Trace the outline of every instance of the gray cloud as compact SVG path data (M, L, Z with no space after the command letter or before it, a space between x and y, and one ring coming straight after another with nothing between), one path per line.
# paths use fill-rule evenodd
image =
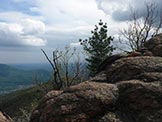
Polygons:
M3 46L7 47L11 47L26 46L44 46L46 43L46 41L42 38L39 36L44 32L44 28L45 28L43 23L28 19L28 20L25 21L25 25L23 25L23 23L18 24L14 23L12 23L0 22L0 46L3 47Z
M160 13L162 8L162 4L161 0L156 0L156 3L155 0L121 0L123 1L119 0L96 0L97 4L99 9L101 10L105 13L112 16L113 19L117 21L123 21L130 20L131 16L130 17L131 11L132 10L134 10L138 12L139 17L141 17L145 16L146 10L146 4L149 3L154 3L158 6L156 8Z
M130 20L130 11L123 11L117 10L113 12L112 17L113 19L119 21L123 21Z
M10 31L6 29L7 30L3 29L0 29L0 45L1 47L6 46L14 46L23 45L23 44L18 37L18 35L13 32Z
M59 48L63 48L64 46L69 45L72 43L77 43L79 40L79 38L84 38L89 37L90 33L91 27L84 26L82 27L81 27L77 28L79 27L67 28L62 27L58 28L60 27L54 28L56 27L48 29L47 29L45 34L44 35L44 39L45 37L48 42L46 46L49 47Z

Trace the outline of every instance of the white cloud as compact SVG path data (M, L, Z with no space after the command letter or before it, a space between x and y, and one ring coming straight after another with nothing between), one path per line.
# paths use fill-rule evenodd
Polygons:
M43 34L45 31L45 24L43 22L30 19L26 19L21 21L21 25L23 26L23 30L24 34L36 35Z
M45 25L42 22L34 20L27 19L26 21L25 19L27 25L24 25L24 23L20 23L18 24L14 23L10 23L0 22L0 45L3 46L45 46L47 41L39 37L39 34L44 33L45 29ZM33 25L33 29L32 27Z
M130 20L131 9L132 10L138 11L139 15L139 17L141 17L145 15L146 11L146 4L149 3L153 3L157 4L157 5L156 9L160 11L161 11L162 5L162 4L161 0L141 0L143 1L139 0L121 0L123 1L115 0L96 0L97 5L98 3L98 8L107 14L111 16L112 16L113 19L119 21L123 21Z
M70 27L75 27L81 24L82 23L94 24L100 19L106 19L106 16L103 11L102 11L97 8L97 4L96 4L95 0L87 0L86 2L83 0L68 0L68 2L64 0L37 0L37 5L39 9L38 11L42 14L47 22L57 25L62 25Z
M19 46L22 48L16 52L19 52L23 47L21 46L26 46L30 47L37 56L38 54L36 54L33 48L39 48L39 46L46 46L43 48L47 50L53 48L63 47L62 48L66 45L75 46L79 46L79 41L78 43L79 37L83 39L87 38L91 35L90 31L94 29L94 25L98 23L100 19L107 23L108 27L108 35L119 35L119 29L126 27L126 23L122 20L127 20L128 16L127 15L127 10L129 9L129 5L134 5L138 9L142 10L143 7L140 0L81 0L35 0L34 2L29 0L11 0L14 1L19 5L30 2L27 6L24 5L24 7L28 7L30 8L24 8L21 12L21 6L18 11L12 11L0 12L0 50L6 46L6 50L10 50L15 46ZM118 22L113 20L120 20ZM161 2L161 0L155 0ZM29 59L32 60L32 58Z
M18 23L17 26L11 28L10 35L15 34L15 40L16 44L26 45L41 46L48 44L47 46L51 46L64 45L72 43L76 41L76 45L79 38L86 38L91 35L90 30L94 29L94 25L98 23L100 18L101 19L105 22L109 22L108 23L109 34L112 35L118 31L120 27L123 27L124 23L117 23L113 21L111 16L104 13L103 10L98 9L98 7L95 0L87 0L86 2L83 0L68 0L68 2L64 0L36 0L36 4L32 7L30 9L31 11L40 13L41 14L37 16L27 15L20 11L21 12L4 12L0 13L0 19L4 20L6 24L9 23L13 23L13 24L9 24L10 29L14 23ZM118 0L114 1L110 0L110 2L118 8L120 7L115 2ZM15 0L15 2L21 3L21 1L19 0ZM108 3L104 2L106 3L102 3L102 5L106 5ZM112 10L116 7L111 7ZM13 43L8 43L11 44Z
M80 43L81 42L73 42L75 43L71 43L70 46L73 47L77 47L81 46Z
M5 12L0 12L0 20L10 23L17 23L21 22L21 20L26 19L29 18L27 19L38 20L43 21L43 17L41 16L34 16L22 13L23 12L12 11L9 11Z
M45 46L46 44L46 40L44 40L40 38L33 36L27 35L29 36L24 36L22 40L22 42L23 40L25 45L38 46Z
M72 43L76 41L76 45L79 38L87 38L91 35L90 31L94 29L94 25L98 23L101 18L103 22L107 22L108 27L109 35L113 35L119 32L119 29L124 28L125 24L121 22L115 22L110 15L107 15L103 10L99 9L98 10L98 5L95 0L84 0L68 0L68 2L64 0L37 0L37 8L34 8L34 10L41 13L44 18L46 25L46 32L44 35L47 40L49 45L47 46L63 45L70 44L75 45L75 44ZM112 4L116 6L119 10L121 3L125 4L123 3L125 2L121 2L118 4L112 0L110 0ZM112 7L108 10L115 9L115 7L114 6L110 6ZM107 2L103 3L101 4L103 5L110 4ZM125 5L122 7L125 8Z
M10 46L14 45L45 46L56 47L59 45L63 46L64 45L68 45L73 42L77 42L79 38L86 38L90 35L90 31L94 28L94 25L100 20L98 19L102 19L105 21L109 19L105 13L97 8L97 4L96 4L95 0L89 0L85 2L86 1L80 0L69 0L68 2L64 0L37 0L37 4L29 8L30 12L36 12L40 13L40 14L36 16L31 16L33 15L26 14L20 11L15 11L1 12L0 15L0 20L2 20L11 28L12 25L12 29L9 31L5 32L10 37L7 41L4 39L5 41L0 42L0 44L6 45L10 45ZM22 2L23 3L21 0L15 0L18 4ZM13 26L15 23L19 23L15 27ZM22 0L26 2L28 1L24 0ZM48 46L47 44L48 41Z
M129 6L128 2L131 0L123 0L119 2L119 0L96 0L96 1L98 4L98 8L102 10L107 14L111 14L115 11L119 10L119 9L123 11L126 10L128 10Z

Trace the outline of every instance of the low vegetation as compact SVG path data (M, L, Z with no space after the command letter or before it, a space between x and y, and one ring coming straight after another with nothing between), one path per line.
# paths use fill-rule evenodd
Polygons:
M31 112L35 106L39 103L39 101L43 96L45 93L39 88L41 87L35 86L33 87L21 90L18 90L14 92L8 94L2 95L0 95L0 106L1 110L8 114L12 117L15 117L22 116L22 111L20 110L25 110L29 112Z

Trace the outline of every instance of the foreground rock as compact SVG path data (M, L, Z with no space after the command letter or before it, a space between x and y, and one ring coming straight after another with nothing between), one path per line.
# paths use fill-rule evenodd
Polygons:
M33 111L30 122L161 122L162 120L162 87L155 83L145 83L141 81L137 80L132 80L128 81L125 81L115 84L98 83L92 82L86 82L69 88L63 91L52 91L48 93L37 108Z
M0 122L13 122L13 121L8 115L4 115L1 111L0 114Z
M47 94L42 100L37 108L33 111L30 122L162 122L162 61L162 57L146 56L141 56L129 57L129 56L111 58L114 60L109 60L108 64L104 63L104 71L101 71L98 75L91 79L91 82L85 82L71 87L62 91L52 91ZM99 83L101 82L108 82L106 83Z
M115 107L115 104L118 97L118 90L116 86L117 85L102 83L85 82L85 83L80 84L69 88L61 92L54 91L49 93L50 95L45 96L45 98L41 104L37 107L33 113L31 118L31 122L92 122L102 117L107 113L104 112L109 111L114 111Z
M133 80L129 81L124 81L116 84L119 90L119 96L117 104L119 110L121 114L122 121L125 122L162 122L162 103L161 105L162 99L162 88L159 84L153 83L145 83L141 81L135 80Z

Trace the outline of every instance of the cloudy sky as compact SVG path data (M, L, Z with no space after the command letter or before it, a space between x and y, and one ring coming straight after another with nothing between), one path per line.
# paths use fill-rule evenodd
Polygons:
M152 2L156 1L159 6L162 5L161 0L113 0L0 0L0 63L41 63L45 62L45 58L40 50L42 48L47 51L48 54L51 54L51 51L57 48L62 48L66 45L74 46L78 46L78 38L87 38L90 34L90 30L93 29L95 24L98 23L100 19L108 23L109 35L116 35L119 33L119 29L126 27L126 22L129 21L130 7L134 8L142 13L144 9L145 2Z

